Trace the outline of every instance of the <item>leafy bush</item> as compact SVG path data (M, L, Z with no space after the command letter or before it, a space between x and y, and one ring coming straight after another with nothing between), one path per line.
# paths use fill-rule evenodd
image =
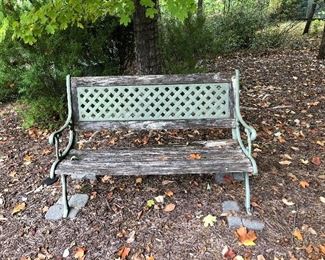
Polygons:
M18 42L6 41L1 44L0 59L0 99L5 100L12 94L18 94L22 99L24 109L20 111L26 128L35 125L47 127L55 119L61 119L65 111L65 78L68 73L74 76L118 74L119 72L120 54L114 45L117 43L112 41L112 36L118 27L115 19L108 16L105 20L99 21L95 24L88 26L83 30L76 28L71 28L51 36L42 38L35 44L31 46Z

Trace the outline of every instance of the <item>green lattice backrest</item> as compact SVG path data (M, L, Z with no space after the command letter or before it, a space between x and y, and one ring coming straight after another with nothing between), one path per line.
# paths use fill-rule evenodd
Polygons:
M179 128L190 128L196 125L201 125L225 127L230 127L234 125L233 106L234 100L232 86L230 81L223 80L216 74L195 74L197 75L180 76L176 75L144 76L104 77L94 77L72 78L72 82L71 86L72 90L73 117L76 126L85 129L92 129L105 127L113 127L113 128L126 126L140 128L160 128L164 127Z

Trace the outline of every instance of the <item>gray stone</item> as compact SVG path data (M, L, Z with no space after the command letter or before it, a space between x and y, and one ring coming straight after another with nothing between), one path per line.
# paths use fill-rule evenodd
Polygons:
M261 220L254 218L244 218L242 219L243 225L244 226L249 229L256 230L263 230L265 226L265 225Z
M81 209L81 208L85 207L88 201L89 197L87 194L75 194L69 199L69 203L70 207Z
M227 217L228 227L231 228L237 228L243 226L242 219L238 216L229 216Z
M54 205L50 207L45 215L45 219L50 220L58 220L62 218L63 206L60 204L54 204Z
M237 202L235 201L224 201L222 204L222 212L224 213L235 212L239 212L240 210L240 208Z
M87 194L76 194L69 197L69 203L68 201L70 208L68 218L71 219L75 218L82 207L84 207L88 201L89 197ZM54 205L50 207L45 216L45 219L50 220L58 220L63 218L63 207L62 203L63 201L62 196Z

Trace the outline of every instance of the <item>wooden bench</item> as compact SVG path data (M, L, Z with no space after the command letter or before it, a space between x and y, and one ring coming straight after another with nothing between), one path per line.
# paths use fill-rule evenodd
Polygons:
M67 77L68 117L63 127L50 135L49 142L56 147L56 159L51 168L47 183L52 183L61 175L64 209L63 215L67 218L69 211L67 196L67 176L78 177L87 177L97 175L152 175L175 174L209 174L240 173L244 174L246 196L245 205L247 212L250 213L250 201L249 174L257 174L257 166L251 154L251 143L256 137L256 131L244 122L240 113L239 98L239 70L236 75L228 79L216 74L164 75L101 77ZM189 145L162 146L154 147L119 149L106 148L98 151L92 150L77 150L73 148L76 141L76 131L83 130L118 129L120 128L139 129L182 129L205 128L221 128L230 129L233 138L226 140L204 141ZM60 136L66 128L69 132L69 142L63 151L60 147ZM243 143L241 136L241 128L246 135L248 142ZM190 158L194 154L197 158Z

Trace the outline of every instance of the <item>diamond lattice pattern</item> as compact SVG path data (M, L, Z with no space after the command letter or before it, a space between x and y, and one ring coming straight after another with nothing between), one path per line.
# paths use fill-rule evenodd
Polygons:
M229 83L216 83L212 84L195 84L173 85L155 85L133 86L118 86L96 87L77 87L79 116L79 121L108 121L147 120L164 120L187 119L218 119L230 117L229 104Z

